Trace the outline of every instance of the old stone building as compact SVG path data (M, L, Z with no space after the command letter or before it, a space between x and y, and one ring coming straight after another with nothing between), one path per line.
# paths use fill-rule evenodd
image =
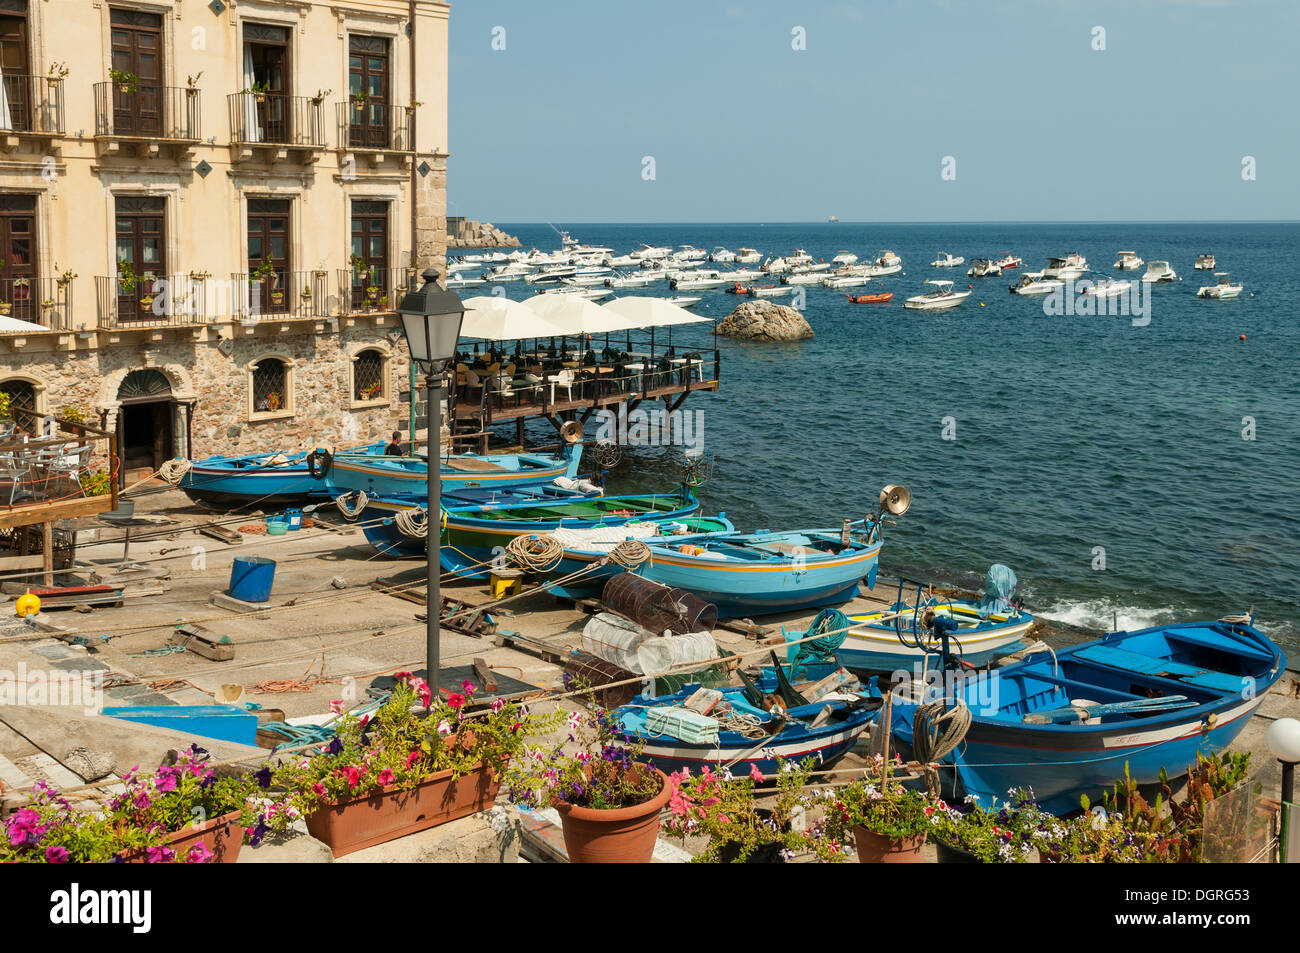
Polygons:
M146 473L168 458L370 442L421 423L410 400L410 368L392 305L422 268L440 264L444 253L448 5L426 0L0 0L0 386L14 406L57 415L72 407L117 433L124 472Z

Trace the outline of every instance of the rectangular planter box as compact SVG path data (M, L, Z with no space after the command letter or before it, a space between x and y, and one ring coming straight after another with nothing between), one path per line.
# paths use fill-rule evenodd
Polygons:
M235 863L243 843L244 829L238 822L240 812L233 812L213 819L197 826L190 825L169 835L162 845L173 849L178 857L183 857L195 844L202 843L215 855L212 863ZM146 853L142 851L124 857L130 863L147 863Z
M340 802L320 809L305 817L305 823L311 835L329 846L335 858L486 810L494 803L501 781L486 766L453 780L451 769L434 775L411 790L401 790L394 784L368 796Z

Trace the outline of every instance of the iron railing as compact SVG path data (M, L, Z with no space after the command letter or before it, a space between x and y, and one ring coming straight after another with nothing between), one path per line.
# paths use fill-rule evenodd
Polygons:
M406 152L414 150L409 136L411 111L409 107L388 105L371 101L359 102L349 99L337 104L338 124L338 140L342 148L383 150Z
M171 326L207 323L222 312L221 291L209 278L193 274L147 275L123 279L117 276L96 276L96 287L99 319L101 327L132 327Z
M134 86L112 81L95 83L96 135L103 137L183 140L192 141L201 139L201 114L199 89L187 87L171 87L137 82Z
M20 277L0 280L0 316L41 325L51 330L72 330L73 280L60 277Z
M267 143L311 147L324 147L326 143L326 120L322 101L316 98L292 96L281 93L242 91L227 96L232 142L244 144Z
M2 78L4 98L0 103L0 129L8 131L61 135L65 133L64 82L61 78L45 76L6 74Z
M352 268L338 270L337 277L342 313L379 312L393 310L404 293L411 288L417 274L415 269L408 267L378 268L373 267L362 269Z
M331 304L328 270L319 269L308 271L273 270L267 275L240 273L230 275L234 292L234 313L242 318L272 317L276 316L308 318L329 316Z

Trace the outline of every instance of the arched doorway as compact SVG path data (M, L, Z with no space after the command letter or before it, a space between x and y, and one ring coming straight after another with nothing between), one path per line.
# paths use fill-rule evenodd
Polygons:
M166 375L155 369L148 368L130 371L119 386L117 397L120 405L117 417L118 446L125 483L148 476L173 456L175 404L170 382Z

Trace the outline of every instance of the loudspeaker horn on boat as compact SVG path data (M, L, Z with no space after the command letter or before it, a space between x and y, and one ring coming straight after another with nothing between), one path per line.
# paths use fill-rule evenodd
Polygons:
M564 422L560 429L560 434L562 438L566 443L573 444L582 440L584 435L584 429L582 424L578 421L574 420Z

